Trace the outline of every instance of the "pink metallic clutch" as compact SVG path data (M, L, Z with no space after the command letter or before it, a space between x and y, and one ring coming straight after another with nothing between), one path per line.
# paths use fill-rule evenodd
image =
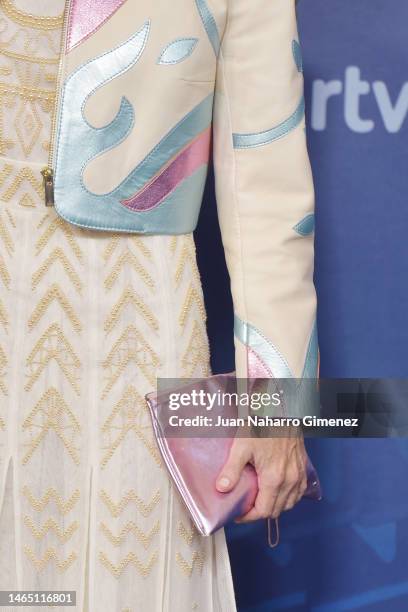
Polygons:
M218 492L215 485L216 480L228 458L229 451L233 441L233 435L226 437L213 436L191 437L185 434L175 434L174 429L168 425L169 405L169 391L158 396L152 392L146 396L150 411L154 433L165 464L199 532L204 536L208 536L234 519L245 514L252 508L258 491L257 476L253 467L248 464L244 469L238 483L232 491L225 493ZM235 374L221 374L198 381L194 381L172 392L189 393L194 389L212 393L226 387L235 379ZM313 499L321 499L321 491L318 476L312 464L308 458L308 486L304 496ZM213 407L213 412L224 417L233 418L237 416L237 407L233 405L226 406L217 404ZM191 408L178 410L179 417L192 416Z

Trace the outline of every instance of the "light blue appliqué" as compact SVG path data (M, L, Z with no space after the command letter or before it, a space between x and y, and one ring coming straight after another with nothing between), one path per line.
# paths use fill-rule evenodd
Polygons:
M317 374L318 366L318 336L317 323L318 322L314 321L312 332L310 337L303 370L302 374L302 378L316 378Z
M298 41L294 40L292 42L292 49L293 55L298 71L299 72L303 72L303 66L302 53L300 45Z
M310 235L314 232L315 224L315 217L313 213L307 215L292 228L301 236L306 236Z
M209 95L167 133L164 137L115 189L106 194L95 194L88 190L82 180L83 173L89 162L114 147L127 138L133 128L135 115L132 105L126 98L122 98L118 112L112 121L104 127L96 128L85 119L84 110L89 97L105 84L133 67L142 55L149 35L150 23L146 22L139 31L118 47L84 64L68 78L63 89L57 132L57 144L55 164L55 205L57 213L72 224L94 229L110 231L174 234L191 232L195 227L204 188L207 168L203 166L182 183L155 210L138 212L127 209L120 203L141 188L176 154L211 123L213 95ZM197 202L197 206L191 206L191 202Z
M196 38L180 38L170 43L163 49L157 61L158 65L170 65L180 63L191 55L197 45L198 39Z
M234 321L234 334L242 343L252 349L261 359L265 363L276 378L292 378L293 376L289 367L285 359L271 341L266 338L257 328L243 321L235 314Z
M296 128L300 124L304 117L305 107L304 99L303 96L298 106L292 115L287 119L275 127L268 130L256 133L243 134L235 133L233 135L233 145L235 149L253 148L269 144L272 142L285 136Z
M276 378L293 378L293 375L286 360L270 340L263 335L257 328L250 324L243 321L236 315L234 317L234 334L244 345L250 348L259 356ZM318 360L318 338L316 321L314 321L312 330L308 345L303 369L301 378L316 378L317 374Z
M214 50L215 55L217 56L220 48L220 40L217 25L213 15L210 10L206 1L207 0L195 0L197 8L199 12L201 19L210 41Z

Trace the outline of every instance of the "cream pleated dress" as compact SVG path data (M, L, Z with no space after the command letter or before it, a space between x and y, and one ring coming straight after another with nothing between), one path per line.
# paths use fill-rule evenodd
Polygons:
M53 209L45 207L40 171L47 162L62 30L63 0L0 0L0 590L75 590L78 611L105 612L217 611L233 612L235 605L228 555L223 531L207 539L198 535L168 478L152 436L143 394L155 389L156 377L201 376L209 373L209 358L203 301L192 236L136 236L84 231L61 220ZM50 608L14 607L9 610L37 610Z

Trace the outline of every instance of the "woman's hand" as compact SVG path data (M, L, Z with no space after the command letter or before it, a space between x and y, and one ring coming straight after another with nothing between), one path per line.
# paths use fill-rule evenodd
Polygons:
M216 487L221 492L227 492L235 486L247 462L253 465L257 473L259 490L253 508L245 515L235 521L242 523L270 517L277 518L283 511L291 509L302 497L307 485L306 466L307 457L303 439L297 428L289 428L286 437L260 438L250 438L236 437L231 448L229 457L217 480Z

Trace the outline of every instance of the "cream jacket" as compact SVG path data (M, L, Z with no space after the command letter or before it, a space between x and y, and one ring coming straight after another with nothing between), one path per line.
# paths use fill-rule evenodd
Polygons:
M172 234L191 232L196 227L211 151L214 163L218 212L232 290L235 312L236 369L239 376L292 377L315 377L317 368L316 301L313 279L313 186L305 139L302 65L293 0L107 0L68 0L62 57L59 75L59 95L48 168L43 171L46 199L67 222L96 230Z

